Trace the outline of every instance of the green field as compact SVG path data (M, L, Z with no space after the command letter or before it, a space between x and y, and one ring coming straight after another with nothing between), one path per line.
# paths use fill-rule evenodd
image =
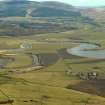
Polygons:
M41 34L37 35L28 36L10 37L11 36L5 37L1 37L0 40L1 57L5 57L6 58L14 60L12 61L7 63L7 64L0 68L0 104L13 105L105 105L105 89L101 87L105 85L104 79L105 75L105 60L101 59L86 58L78 57L70 55L70 58L65 57L66 53L62 53L58 52L63 49L70 48L74 47L78 45L78 43L72 43L75 42L92 42L103 45L102 46L103 49L105 44L104 36L105 38L104 32L95 32L91 30L79 30L75 31L69 31L65 32ZM82 80L78 74L81 73L87 74L87 72L98 72L101 79L97 80L86 80L82 78ZM31 44L32 48L19 51L9 50L10 49L19 49L21 44L25 42L25 43ZM39 59L41 63L38 65L33 64L32 54L33 56L34 54L38 55L40 59ZM41 66L43 68L36 69L37 66Z
M104 57L105 49L105 16L104 14L105 10L105 6L99 7L85 8L77 7L61 2L59 2L52 0L40 2L37 0L30 1L32 0L0 0L0 105L105 105L105 55ZM82 51L82 55L86 54L84 57L79 55ZM90 55L92 54L96 55L96 57Z

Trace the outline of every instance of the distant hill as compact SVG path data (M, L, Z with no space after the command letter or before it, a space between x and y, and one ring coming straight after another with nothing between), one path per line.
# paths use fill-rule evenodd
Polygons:
M0 1L0 36L11 36L34 35L47 33L51 33L66 32L66 31L83 29L85 30L93 28L95 29L98 25L97 24L94 20L83 14L82 15L82 10L79 9L68 4L67 4L60 2L50 1L44 2L40 2L24 0L6 0L4 1Z
M24 0L9 0L7 1L1 1L0 4L0 17L18 16L24 16L22 17L26 16L41 17L47 17L52 16L56 17L61 16L77 16L75 17L81 16L81 13L76 9L72 6L64 3L56 2L39 2Z
M72 11L67 11L63 9L56 8L48 7L40 7L36 9L32 12L31 16L32 15L34 17L53 17L54 15L54 17L58 16L56 17L61 16L66 17L64 16L71 17L77 17L82 15L80 13L75 11L76 12Z
M92 18L100 20L105 20L105 7L95 7L93 8L81 8L80 10L81 14L89 17Z
M45 1L40 3L43 5L45 5L49 7L57 8L67 10L71 10L69 9L74 10L76 10L73 6L65 3L53 1Z

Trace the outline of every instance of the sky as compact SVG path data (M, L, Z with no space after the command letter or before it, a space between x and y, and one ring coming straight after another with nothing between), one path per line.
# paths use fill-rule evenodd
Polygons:
M59 1L63 2L68 3L75 6L105 6L105 0L37 0L38 1ZM36 1L36 0L35 0L35 1Z

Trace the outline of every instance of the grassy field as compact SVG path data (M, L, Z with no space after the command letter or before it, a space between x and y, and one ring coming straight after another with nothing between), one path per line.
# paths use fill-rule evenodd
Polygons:
M75 30L63 32L55 33L40 34L29 36L19 36L17 37L5 36L0 37L0 56L6 58L11 59L14 61L8 63L2 67L1 65L0 68L0 104L5 105L3 104L10 105L105 105L105 81L104 83L105 75L105 60L103 59L87 58L79 57L71 55L68 56L66 52L59 52L65 49L74 47L80 44L78 43L81 42L90 42L100 44L102 48L105 48L105 38L104 31L96 31L91 29L87 29L85 28L83 29ZM91 80L81 79L79 74L82 73L86 76L88 72L97 72L99 75L98 80ZM39 69L35 69L36 65L33 64L33 60L32 55L37 55L40 63L40 64L36 66L40 66L43 67ZM28 43L32 48L27 49L23 49L19 51L14 51L14 49L21 49L20 45L24 43ZM17 17L22 21L27 21L22 18ZM39 22L34 20L33 20L33 22ZM12 18L16 21L16 18ZM11 18L6 18L10 20ZM41 21L42 23L46 21ZM21 72L17 72L17 70L19 71Z

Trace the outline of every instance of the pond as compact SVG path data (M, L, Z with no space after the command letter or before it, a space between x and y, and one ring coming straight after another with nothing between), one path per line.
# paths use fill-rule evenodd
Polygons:
M95 44L86 43L82 43L78 46L70 49L67 49L67 52L70 54L82 57L95 58L105 59L105 49L101 50L97 49L99 48L99 46ZM94 51L94 49L95 49L95 50Z

